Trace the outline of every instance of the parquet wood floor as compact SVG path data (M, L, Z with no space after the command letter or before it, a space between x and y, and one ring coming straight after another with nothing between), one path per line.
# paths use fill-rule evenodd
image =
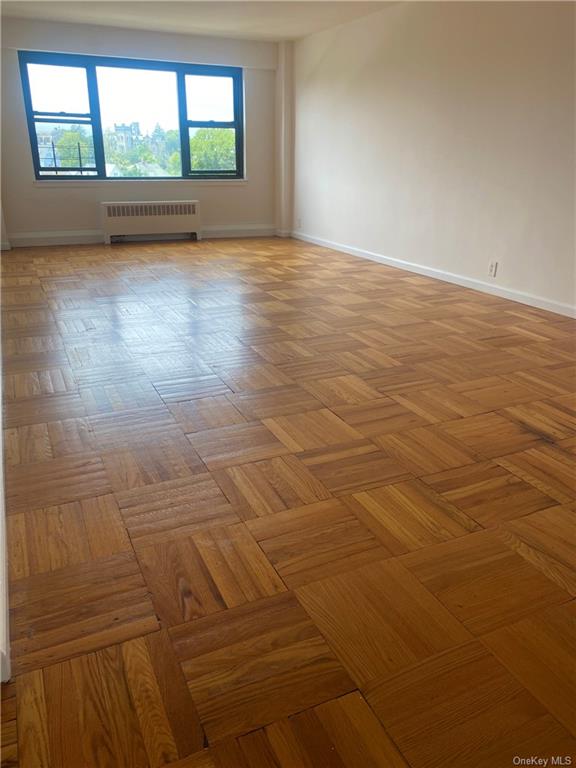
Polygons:
M13 680L2 688L2 768L509 768L515 757L576 757L574 636L575 597L576 322L551 313L291 240L261 239L25 249L2 254L2 332L5 463Z

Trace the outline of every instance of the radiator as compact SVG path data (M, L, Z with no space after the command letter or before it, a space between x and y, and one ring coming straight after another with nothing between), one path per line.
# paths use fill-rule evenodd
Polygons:
M101 202L102 224L105 239L105 243L110 244L112 236L125 235L154 235L184 233L195 234L197 239L201 240L201 226L199 202L195 200L177 201L114 202Z

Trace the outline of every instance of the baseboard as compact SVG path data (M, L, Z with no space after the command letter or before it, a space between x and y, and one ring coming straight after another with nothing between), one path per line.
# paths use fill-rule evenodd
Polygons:
M91 244L104 242L104 233L100 230L72 230L68 231L53 231L17 232L9 234L10 246L15 247L27 247L57 245ZM237 238L270 237L277 235L274 225L232 225L230 226L213 226L203 227L202 232L203 238Z
M11 677L11 669L10 660L9 656L7 652L1 651L0 654L0 682L8 682Z
M420 274L489 294L570 317L576 317L576 307L571 305L542 297L489 283L480 280L398 259L385 256L381 254L354 247L309 235L298 231L292 231L292 238L318 245L348 254L385 264L389 266Z
M272 237L276 235L276 228L272 225L231 225L229 226L207 226L202 228L202 235L204 239L217 238L243 238Z
M0 246L0 250L2 251L6 251L11 249L11 245L9 241L1 241Z
M70 230L68 231L49 231L19 232L9 233L9 238L12 248L57 245L67 245L86 244L103 243L104 237L101 230Z

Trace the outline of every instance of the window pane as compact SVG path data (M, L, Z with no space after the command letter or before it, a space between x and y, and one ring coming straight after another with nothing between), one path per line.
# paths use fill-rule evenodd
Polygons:
M235 129L230 128L190 128L189 132L191 163L191 171L236 171Z
M52 170L40 170L38 175L41 177L46 176L52 176L56 175L63 178L66 177L76 177L80 176L85 177L98 177L98 170L83 170L82 172L72 171L60 171L56 172Z
M91 125L85 124L55 123L37 122L35 126L41 169L56 168L70 168L95 169L95 159L93 138ZM81 175L81 172L77 171L73 175Z
M207 76L186 75L185 79L187 107L187 120L198 121L233 122L234 118L233 97L233 80L229 77Z
M148 177L181 176L181 159L176 76L174 72L108 67L96 67L97 74L107 177Z
M37 111L57 113L61 112L85 114L90 111L89 106L86 70L80 67L57 66L36 64L27 64L33 110Z

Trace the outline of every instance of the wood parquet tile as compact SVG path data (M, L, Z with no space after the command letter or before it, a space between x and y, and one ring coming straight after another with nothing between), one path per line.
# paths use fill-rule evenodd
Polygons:
M244 415L247 420L271 418L277 416L285 416L323 408L323 404L316 398L302 387L297 385L279 387L259 393L238 393L227 395L227 399Z
M508 522L499 529L498 534L505 543L562 588L576 597L576 553L573 543L573 537L570 533L574 525L576 508L576 503L563 506L555 506Z
M56 505L106 494L112 489L101 457L95 453L73 455L35 463L12 466L6 478L6 505L7 515L41 507Z
M481 643L476 641L445 651L373 687L367 694L368 701L403 754L413 768L491 768L508 764L518 755L536 755L545 759L557 754L571 756L576 746L575 741L566 730Z
M85 417L86 409L79 394L72 392L61 393L16 400L11 404L4 426L8 428L32 425L42 422L46 422L75 417Z
M345 376L322 379L312 382L305 382L302 386L315 396L326 406L330 408L340 405L361 403L379 398L379 393L371 388L357 376L352 374Z
M39 423L4 430L5 459L8 464L12 465L34 463L72 454L93 452L96 447L93 433L86 419L82 418L72 419L46 423Z
M18 730L16 700L16 686L15 682L9 682L2 685L2 692L0 704L0 763L3 768L15 768L19 765L18 744Z
M540 436L532 432L525 427L497 413L493 412L441 424L439 429L471 450L486 458L493 458L530 448L542 442Z
M254 364L248 367L244 366L234 367L222 367L218 366L216 369L220 378L224 381L233 392L249 392L263 390L268 390L274 387L288 385L293 383L292 379L280 370L275 365L268 363Z
M13 656L16 673L27 670L40 668L58 661L153 631L159 626L139 567L134 554L130 551L44 573L29 576L12 582L10 615Z
M428 389L398 393L394 393L390 395L393 400L423 418L430 423L439 423L463 417L476 415L484 411L483 407L455 391L447 386L439 386Z
M79 387L102 386L117 383L124 383L128 381L136 379L145 375L142 366L130 360L112 365L99 365L94 368L83 369L74 371L73 376Z
M468 631L396 560L389 559L367 565L349 572L303 586L297 590L297 596L359 687L363 688L440 651L465 642L470 638Z
M433 472L455 468L473 464L479 460L478 455L432 426L376 436L373 441L378 445L388 454L393 457L408 470L417 477Z
M112 487L114 491L130 490L143 485L154 484L202 473L206 471L206 467L183 433L179 434L175 431L171 437L163 436L147 445L140 444L128 449L102 454L104 464Z
M433 594L475 635L480 635L510 623L547 606L569 601L570 595L512 550L505 546L493 531L485 531L410 553L402 557L402 564ZM508 588L511 581L517 586L513 591Z
M242 734L353 690L354 685L314 624L292 593L287 593L251 603L170 629L170 636L209 740L214 741L227 736Z
M188 439L208 468L212 471L239 464L258 461L288 454L289 450L263 422L253 421L221 428L192 433L188 434Z
M47 423L47 429L53 457L56 458L77 454L93 452L96 450L96 444L95 437L91 429L91 425L86 418L68 418L63 420Z
M152 380L157 391L166 403L176 403L199 398L214 397L227 394L231 391L227 385L216 374L210 373L208 374L198 374L187 376L177 376L166 380L158 378L152 373ZM165 371L165 364L162 360L161 370ZM150 360L144 365L150 369Z
M193 533L189 538L183 538L138 549L138 558L144 577L153 597L157 613L164 626L172 626L282 592L285 588L283 583L245 526L241 523L231 526L211 528Z
M491 527L515 518L521 517L535 511L557 505L555 499L547 495L533 485L494 462L487 461L468 465L429 475L423 477L424 482L462 510L473 519L485 527Z
M410 473L397 461L368 440L359 440L352 442L308 451L298 454L302 462L319 481L335 496L342 496L411 478Z
M287 448L291 452L300 452L335 445L362 438L361 434L349 426L332 411L328 409L322 409L299 414L264 419L263 422L268 428Z
M174 403L169 406L174 417L185 432L199 432L231 425L244 423L248 420L235 405L224 396L219 396L200 398L182 402Z
M537 401L505 409L505 415L524 425L534 432L550 440L559 440L576 435L576 397L573 393L556 397L542 401Z
M432 376L423 370L418 370L415 366L403 365L396 367L388 368L378 371L372 371L361 376L366 382L382 394L390 395L431 388L438 383L438 378L432 374Z
M48 508L33 510L9 516L7 520L8 534L11 544L8 554L10 577L14 580L67 567L131 550L131 545L114 496L108 495Z
M569 503L576 498L576 476L572 457L558 446L550 445L542 445L542 446L499 458L498 463L502 466L561 503Z
M394 555L401 554L464 535L481 528L475 522L424 484L416 480L386 486L356 494L347 499L347 503L360 519L368 526Z
M118 766L122 765L143 768L154 765L163 765L201 750L204 745L204 735L192 700L166 634L161 631L21 675L16 682L19 726L25 735L20 756L21 764L46 768L65 765Z
M527 384L532 387L539 390L544 395L552 396L572 393L576 392L576 370L574 365L568 366L562 366L552 365L552 366L526 370L516 371L515 373L506 375L505 378L513 382Z
M293 240L244 239L15 249L2 254L2 330L4 438L13 681L2 687L2 768L510 768L514 755L575 755L573 708L576 484L576 322L555 314Z
M366 702L358 692L354 692L289 717L235 739L224 740L217 745L193 756L191 762L176 764L181 768L249 768L254 765L260 768L315 768L321 766L360 768L406 768L406 763Z
M4 376L4 397L6 401L24 399L44 395L60 394L78 390L78 385L70 367L64 367L24 373L9 374Z
M212 474L238 513L245 520L295 508L307 504L311 504L331 497L330 493L320 481L316 480L314 476L296 456L288 455L258 462L231 467Z
M6 464L15 465L45 461L53 458L52 448L48 432L48 425L40 423L27 426L5 429L3 435Z
M359 566L388 556L389 552L381 546L377 536L339 500L328 500L302 507L290 509L246 522L247 526L269 560L288 587L293 588L342 572L352 570Z
M115 496L121 509L123 519L133 544L136 547L182 538L201 528L239 522L240 519L209 472L202 474L188 475L183 478L135 487L130 490L116 492Z
M162 400L153 385L144 378L140 378L127 382L120 382L112 384L80 388L80 395L87 413L89 415L150 407L157 405L162 405Z
M314 381L323 378L329 378L347 375L350 371L345 367L337 362L332 355L325 356L318 354L312 358L301 361L292 362L280 364L278 367L284 374L288 376L294 381L300 384L306 381Z
M383 397L376 400L355 405L347 405L335 407L334 411L344 421L360 433L363 437L371 438L390 433L405 431L429 423L425 419L396 402L391 398Z
M477 404L487 411L533 401L539 392L527 386L516 384L497 376L493 376L467 382L450 385L451 389Z
M572 734L576 737L576 712L573 705L576 695L576 671L572 663L571 673L567 674L562 663L551 667L547 667L547 661L551 656L569 665L576 652L576 601L554 607L516 623L490 633L483 638L484 643L494 654L514 675Z

